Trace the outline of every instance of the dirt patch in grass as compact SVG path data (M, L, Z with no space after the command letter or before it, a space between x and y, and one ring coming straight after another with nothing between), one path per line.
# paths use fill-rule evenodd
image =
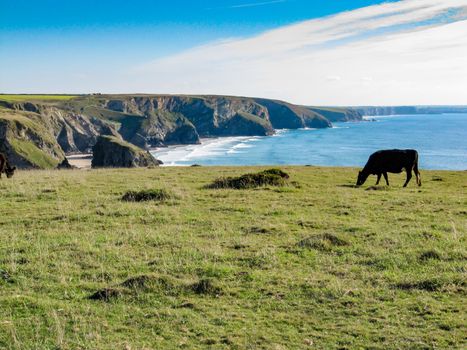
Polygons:
M320 251L328 251L335 247L342 247L350 245L346 240L340 238L333 234L327 233L322 234L310 236L298 242L298 247L303 248L310 249L314 249Z
M448 279L442 278L433 278L431 279L427 279L412 281L405 281L397 283L392 286L398 289L405 290L407 291L418 290L422 291L435 292L439 291L446 292L446 291L465 294L466 292L467 283L464 279L458 278L452 278Z
M444 285L441 280L434 279L431 279L427 280L408 282L403 282L395 284L396 289L406 290L410 291L411 290L421 290L428 291L432 292L440 290Z
M429 250L422 253L421 254L419 258L421 261L434 260L442 260L442 257L440 253L439 253L435 250Z
M134 191L129 191L125 193L122 197L122 201L132 202L155 201L164 201L169 200L175 198L172 194L167 191L163 189L152 189L148 190Z
M14 281L11 275L8 271L1 269L0 270L0 281L3 281L9 283L14 283Z
M124 293L120 290L115 288L106 288L99 290L94 293L88 297L88 299L93 300L109 302L111 300L119 298Z
M289 179L289 175L281 170L279 169L268 169L270 170L260 171L262 172L245 174L238 177L224 177L214 180L214 182L204 187L210 189L250 189L265 186L278 186L278 187L286 185L286 180Z
M278 230L275 228L269 228L254 226L255 227L244 228L245 233L250 234L273 234L278 233Z
M192 284L190 288L193 292L197 294L212 295L219 295L222 293L222 289L214 283L213 279L200 279L200 280Z
M146 275L131 277L115 286L101 289L90 295L87 299L108 302L124 296L131 298L137 297L140 293L154 293L162 295L167 295L176 296L182 294L188 294L193 293L197 294L218 296L222 293L222 289L217 286L213 278L207 278L201 279L194 283L189 283L166 276Z

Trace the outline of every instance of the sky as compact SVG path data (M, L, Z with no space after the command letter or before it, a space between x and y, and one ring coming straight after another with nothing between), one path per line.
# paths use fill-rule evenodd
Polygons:
M137 0L40 0L0 0L0 93L149 93L238 95L272 98L308 105L390 105L467 104L467 0L413 0L391 1L363 0Z

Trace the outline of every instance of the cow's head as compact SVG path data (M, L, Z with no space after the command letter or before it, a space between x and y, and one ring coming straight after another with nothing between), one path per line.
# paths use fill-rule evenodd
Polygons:
M16 166L12 166L14 167L7 167L5 170L5 171L7 178L11 178L13 176L16 169Z
M362 171L359 171L356 185L359 186L363 185L365 182L368 176L369 175L365 175Z

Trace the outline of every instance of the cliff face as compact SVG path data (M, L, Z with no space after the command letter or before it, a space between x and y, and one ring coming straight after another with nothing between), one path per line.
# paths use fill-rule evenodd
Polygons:
M417 108L412 106L399 106L377 107L373 107L359 107L355 109L358 112L365 116L371 116L390 115L417 114Z
M349 108L340 108L338 107L334 108L328 107L330 108L318 107L307 107L311 110L323 116L328 120L332 122L339 122L362 121L362 115L359 111Z
M123 113L128 116L123 120L120 131L124 138L143 147L145 141L148 146L157 146L178 143L198 143L200 137L247 135L268 135L273 133L273 128L268 119L268 112L266 108L256 103L251 99L244 98L208 96L199 97L181 96L137 96L133 97L121 97L105 101L103 107L118 113Z
M25 112L29 112L29 118L34 120L46 128L54 137L64 152L68 153L77 152L89 152L94 144L99 135L118 135L117 131L113 125L95 117L74 112L65 106L26 102L24 103L4 104L3 106L8 108L11 114Z
M149 152L139 148L114 136L99 136L96 143L93 148L92 168L103 167L128 167L126 168L138 167L157 166L162 163L154 158Z
M256 99L254 100L266 107L269 113L269 119L273 128L278 129L293 129L310 127L308 128L323 128L332 127L331 122L321 115L305 107L290 104L285 102L265 99Z

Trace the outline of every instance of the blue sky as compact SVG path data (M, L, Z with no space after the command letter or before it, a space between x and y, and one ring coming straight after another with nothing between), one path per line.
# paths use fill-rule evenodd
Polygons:
M326 49L351 45L364 40L369 44L372 36L383 36L411 32L416 39L420 28L428 30L465 21L466 0L413 0L391 1L349 0L228 0L224 1L202 0L197 1L179 0L164 1L154 0L73 1L45 0L40 1L0 0L0 92L48 92L84 93L96 91L109 92L200 93L226 93L290 99L299 102L338 104L359 104L365 93L345 99L342 93L352 84L342 72L336 74L334 68L342 65L338 62L319 78L325 81L326 95L300 95L292 86L302 89L308 83L299 77L300 73L289 71L290 63L283 60L285 55L289 61L300 60L301 69L312 72L318 65L304 64L305 56L315 58L319 55L328 55ZM293 51L269 52L274 47L282 48L283 41L294 46ZM262 86L247 81L253 71L264 71L253 79L264 81ZM284 71L283 80L268 81L268 77ZM376 78L368 74L360 78L367 83L374 82ZM325 40L319 40L322 26L328 28ZM260 39L270 35L277 38L266 42ZM296 34L294 27L309 26ZM228 73L234 70L243 70L233 77ZM348 37L341 34L351 27ZM403 101L392 97L387 102ZM405 13L414 20L404 20ZM362 23L365 30L357 29ZM386 18L395 20L387 24ZM268 88L272 83L277 88ZM381 58L375 56L373 62Z
M26 47L41 59L50 56L51 52L68 60L70 55L87 60L91 50L93 58L118 60L154 58L176 52L208 42L228 37L248 36L270 29L307 19L316 18L381 2L373 0L260 0L200 0L196 1L184 0L106 0L44 0L40 1L28 0L0 0L0 47L2 52L6 52L10 62L23 61Z

